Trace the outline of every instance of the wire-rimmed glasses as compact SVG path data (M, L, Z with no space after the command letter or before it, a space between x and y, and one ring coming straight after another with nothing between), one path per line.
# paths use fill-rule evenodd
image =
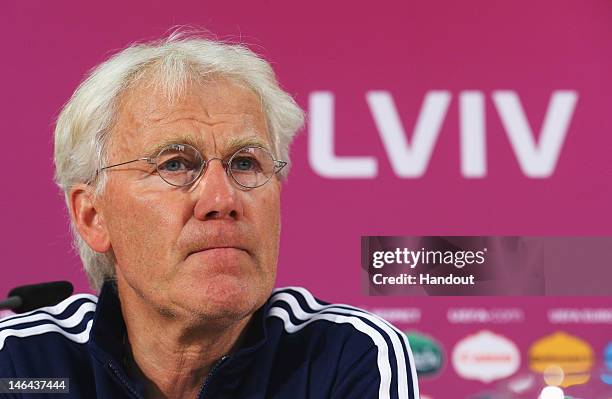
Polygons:
M287 162L275 159L266 148L254 145L242 147L231 155L227 161L220 158L211 158L206 160L197 149L188 144L169 144L161 149L155 157L144 157L104 167L98 170L98 173L111 168L139 161L144 161L156 167L156 171L163 181L170 185L180 187L188 186L197 180L211 161L216 159L222 162L228 175L241 187L250 189L260 187L269 181L275 173L280 172Z

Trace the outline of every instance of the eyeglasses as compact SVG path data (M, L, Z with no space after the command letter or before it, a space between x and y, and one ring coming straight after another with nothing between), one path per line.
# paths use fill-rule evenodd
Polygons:
M247 146L239 149L229 157L228 161L218 158L212 158L205 160L199 151L189 144L171 144L162 148L155 157L145 157L104 167L98 170L98 173L111 168L139 161L144 161L156 167L156 171L163 181L170 185L179 187L188 186L199 178L209 163L215 159L221 161L228 175L240 186L246 188L257 188L267 183L273 175L279 172L286 166L287 162L275 159L266 148L258 146Z

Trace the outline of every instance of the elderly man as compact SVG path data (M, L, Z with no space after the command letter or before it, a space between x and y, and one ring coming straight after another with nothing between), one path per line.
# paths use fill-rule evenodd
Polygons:
M279 88L270 65L243 46L174 34L162 41L130 46L93 70L62 110L55 129L56 180L65 193L76 243L93 288L101 295L75 295L58 305L0 321L0 377L69 377L69 398L418 398L417 377L408 344L403 334L381 319L353 307L325 304L300 287L274 290L279 245L281 180L287 172L289 142L303 123L303 113L290 96Z

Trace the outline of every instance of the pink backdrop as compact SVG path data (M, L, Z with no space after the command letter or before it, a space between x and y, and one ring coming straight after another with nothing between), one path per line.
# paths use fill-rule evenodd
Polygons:
M0 102L6 159L0 209L3 226L1 248L4 257L0 294L18 284L57 279L70 279L80 292L88 289L78 258L71 252L68 224L62 197L52 182L52 132L54 119L86 71L132 41L159 37L173 25L187 24L207 28L221 38L240 39L272 61L282 84L308 112L309 103L318 92L331 92L335 101L334 155L366 157L376 160L376 177L324 178L308 154L316 131L305 129L292 147L293 168L283 193L283 230L278 285L305 285L321 298L367 306L430 306L426 299L363 297L359 286L360 235L612 235L612 216L608 210L612 200L612 119L609 114L612 104L612 3L607 0L577 1L457 1L337 3L311 0L300 5L276 0L233 2L188 1L172 7L163 2L90 2L7 1L0 5L0 34L4 37L0 75L3 91ZM397 176L365 96L374 91L389 92L409 141L426 95L434 90L446 92L448 107L424 174L416 179ZM518 99L537 143L553 92L568 91L578 96L549 178L530 178L523 172L493 97L498 91L513 91ZM462 175L460 125L467 118L460 111L460 98L465 91L478 91L483 99L486 145L486 177L467 179ZM612 306L610 297L566 301L568 305ZM426 382L424 393L443 395L443 388ZM612 337L598 329L592 337L600 343ZM423 324L421 330L435 330L435 324Z

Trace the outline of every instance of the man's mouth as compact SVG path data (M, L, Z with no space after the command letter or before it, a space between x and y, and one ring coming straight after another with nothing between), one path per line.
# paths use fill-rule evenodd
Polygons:
M188 257L195 254L204 253L211 253L215 252L224 253L224 252L229 253L234 251L238 251L247 253L249 252L245 249L240 247L230 246L210 246L212 247L207 247L193 251L191 251L188 255Z

